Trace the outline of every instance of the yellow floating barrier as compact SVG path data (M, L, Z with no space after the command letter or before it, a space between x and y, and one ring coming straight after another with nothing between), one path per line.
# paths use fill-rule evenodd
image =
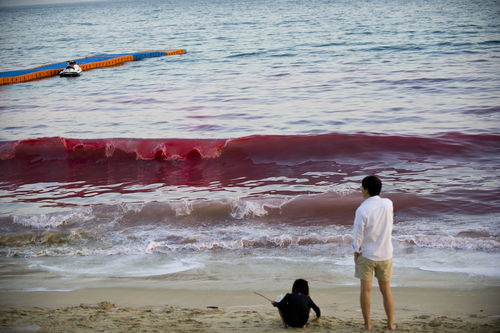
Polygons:
M97 68L115 66L125 62L141 60L145 58L164 56L181 55L187 52L183 49L168 49L166 50L155 50L136 52L137 53L123 54L99 55L73 60L80 66L80 68L84 71ZM66 66L68 62L61 62L23 70L0 72L0 85L13 84L55 76L59 74Z

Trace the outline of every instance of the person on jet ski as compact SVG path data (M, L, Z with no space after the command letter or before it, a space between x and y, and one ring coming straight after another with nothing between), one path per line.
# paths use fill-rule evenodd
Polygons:
M72 69L78 70L80 68L76 63L76 61L70 60L72 61L68 61L68 64L66 68L67 69L74 68Z

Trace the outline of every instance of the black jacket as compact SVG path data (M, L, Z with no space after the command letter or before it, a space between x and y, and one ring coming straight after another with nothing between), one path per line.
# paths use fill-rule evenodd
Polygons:
M307 322L309 318L309 314L311 307L315 312L317 317L320 317L320 309L312 300L309 296L305 295L292 293L288 293L279 303L273 302L274 306L280 309L284 320L287 325L293 327L303 327Z

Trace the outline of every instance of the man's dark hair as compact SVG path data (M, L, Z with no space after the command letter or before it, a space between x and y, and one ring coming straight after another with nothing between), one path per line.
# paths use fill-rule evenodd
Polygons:
M368 190L368 192L371 196L375 196L380 194L382 187L382 183L380 179L376 176L372 175L365 177L362 181L362 185L364 189Z
M303 279L296 279L294 283L292 289L292 293L300 293L304 295L309 295L309 290L308 281L307 281Z

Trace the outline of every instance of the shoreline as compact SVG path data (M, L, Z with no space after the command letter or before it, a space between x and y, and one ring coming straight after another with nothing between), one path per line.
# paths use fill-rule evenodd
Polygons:
M66 332L70 331L85 332L105 331L110 332L121 332L129 330L152 332L189 332L195 330L201 332L274 332L282 330L277 310L266 301L249 290L223 290L217 291L180 289L107 288L103 289L88 289L64 292L48 291L0 291L0 332L32 331L37 332ZM396 305L396 318L400 331L423 332L497 332L500 328L500 286L466 290L435 288L394 287L393 291ZM311 320L306 330L312 332L362 332L362 318L358 303L359 295L358 287L336 287L325 289L311 289L311 296L321 309L323 318L318 322ZM379 291L374 285L372 293L372 319L375 332L384 331L385 316ZM264 291L266 296L272 299L288 290Z

